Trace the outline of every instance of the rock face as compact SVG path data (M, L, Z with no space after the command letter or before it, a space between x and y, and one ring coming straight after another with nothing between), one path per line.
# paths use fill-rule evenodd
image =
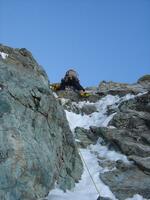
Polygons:
M74 132L75 134L75 138L77 139L77 143L79 147L84 148L85 148L89 145L91 144L95 144L97 141L98 137L96 137L96 135L92 129L92 127L88 130L80 127L76 127Z
M107 183L107 186L108 184L115 195L117 199L122 200L124 200L129 197L133 197L133 195L138 193L139 194L148 199L149 199L150 193L150 176L137 169L137 168L132 166L132 167L129 168L125 170L121 170L119 169L112 171L106 172L103 174L101 174L101 178L104 183Z
M118 111L109 124L115 127L114 129L106 128L97 128L97 134L103 137L108 144L115 149L120 151L128 156L128 159L134 161L134 165L129 167L124 170L118 169L112 172L106 172L101 175L102 180L108 185L109 185L111 189L115 194L118 199L124 200L124 199L132 196L137 193L143 196L144 198L149 199L150 197L150 136L150 108L149 110L150 102L150 92L145 94L129 100L124 102L119 106Z
M33 200L44 197L48 194L49 190L53 188L55 182L57 182L62 189L69 189L74 186L74 183L78 181L82 172L82 164L74 142L74 140L61 105L54 97L49 87L48 79L45 73L32 56L30 52L25 49L14 49L0 45L0 52L2 52L0 58L0 200ZM2 56L6 53L6 57Z

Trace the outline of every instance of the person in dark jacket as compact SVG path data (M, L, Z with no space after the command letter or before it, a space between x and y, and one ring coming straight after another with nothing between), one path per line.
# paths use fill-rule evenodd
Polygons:
M72 90L79 91L80 91L80 93L84 92L85 90L81 85L79 81L77 72L72 69L71 69L67 71L64 78L61 80L60 89L61 90L65 90L65 88L70 87L74 89Z

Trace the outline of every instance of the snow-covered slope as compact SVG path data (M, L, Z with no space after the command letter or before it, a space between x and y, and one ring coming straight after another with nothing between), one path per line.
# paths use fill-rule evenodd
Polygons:
M130 166L130 162L128 161L126 156L109 149L105 146L101 144L101 139L99 139L95 145L91 145L86 149L79 149L79 152L83 161L84 167L84 172L80 181L72 191L68 191L64 192L56 187L56 188L49 193L48 200L96 200L99 196L108 198L114 200L116 199L115 195L112 192L109 187L102 182L99 176L100 173L103 173L109 170L114 170L107 167L103 167L99 165L99 161L98 157L101 158L101 161L108 161L106 162L113 161L121 160L125 163L128 163ZM121 102L135 97L129 94L121 98L117 96L108 95L103 98L95 103L85 102L79 102L77 106L81 108L84 104L91 104L96 106L98 112L95 112L89 115L83 115L70 112L66 110L66 114L70 127L73 133L76 127L82 127L88 130L90 126L107 127L109 122L115 114L107 115L107 106L118 107ZM129 200L143 200L142 196L136 194Z

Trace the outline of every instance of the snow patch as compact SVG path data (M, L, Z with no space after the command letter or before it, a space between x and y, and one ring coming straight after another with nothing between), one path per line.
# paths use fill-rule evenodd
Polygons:
M104 158L108 160L114 161L121 160L124 162L129 164L130 163L127 158L128 157L122 154L112 150L108 150L107 146L101 145L99 141L98 140L96 145L90 145L90 147L89 147L91 151L96 152L99 156Z
M51 191L48 196L48 200L97 200L98 196L107 197L112 200L116 200L115 196L111 191L109 187L102 182L99 175L107 171L110 171L107 167L103 167L98 164L99 162L108 161L114 161L121 160L126 163L130 164L126 156L122 154L108 149L107 146L102 145L100 139L99 140L96 145L91 145L86 149L78 149L84 165L84 171L82 175L81 179L71 191L66 190L65 194L61 189L56 188ZM81 108L86 105L92 105L96 106L98 112L95 112L90 115L84 115L73 113L74 112L65 111L70 127L73 133L76 127L82 127L88 130L90 126L104 127L108 127L108 124L113 117L117 113L114 113L108 116L107 113L107 107L112 105L112 108L117 108L121 102L137 97L130 94L128 94L123 97L108 95L95 103L85 102L74 103L77 107ZM130 198L125 200L146 200L141 196L137 194ZM66 100L62 98L62 103L65 104ZM115 169L111 169L112 172ZM93 183L92 178L95 181ZM94 185L95 182L96 187ZM116 127L111 127L114 128Z
M107 186L99 179L99 175L100 167L98 164L96 155L93 154L89 151L91 150L84 149L80 149L80 152L81 158L84 158L83 165L84 163L84 171L83 173L80 181L72 191L68 191L65 193L59 189L52 190L49 194L48 199L51 200L91 200L95 200L98 198L99 194L102 196L111 198L112 200L116 200L115 196L113 194L110 190L108 186ZM97 191L93 183L91 177L90 179L89 174L86 168L84 161L86 162L86 164L88 167L96 185L99 191L99 193Z
M1 55L2 59L6 59L8 56L9 55L3 52L0 52L0 57Z
M135 195L131 198L127 198L126 200L147 200L141 196L142 195L137 194Z

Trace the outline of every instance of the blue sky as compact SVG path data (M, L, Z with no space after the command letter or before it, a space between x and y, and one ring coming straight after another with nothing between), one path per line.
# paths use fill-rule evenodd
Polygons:
M83 86L97 86L101 80L111 81L133 83L141 76L145 74L150 74L150 0L0 0L0 43L10 46L20 48L24 47L30 50L39 63L43 66L47 73L51 82L58 82L63 76L66 70L70 68L76 69L79 73L80 81Z

